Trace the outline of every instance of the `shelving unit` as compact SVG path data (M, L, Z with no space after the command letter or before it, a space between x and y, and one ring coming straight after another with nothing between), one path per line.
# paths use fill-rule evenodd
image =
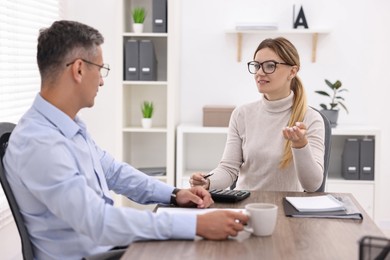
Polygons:
M226 32L229 34L236 34L237 40L237 62L241 62L242 44L243 35L248 34L246 35L261 34L277 34L281 35L288 34L311 34L312 36L312 62L316 62L316 57L318 37L321 34L328 34L330 30L314 29L293 29L289 30L230 30Z
M377 198L379 197L379 186L381 174L379 166L380 158L380 146L381 142L380 135L380 130L374 127L364 126L339 126L332 129L332 147L329 168L329 176L327 181L326 190L328 192L341 192L352 193L369 215L374 219L376 215L375 212L379 206ZM375 141L375 145L374 180L347 180L342 177L341 170L343 146L346 139L351 138L363 138L365 137L373 138Z
M175 68L175 55L167 55L172 48L176 48L173 40L173 36L177 31L172 13L174 11L173 7L172 0L167 0L167 21L169 21L166 33L154 33L152 23L153 0L122 0L122 24L121 43L122 57L119 62L117 67L122 68L121 79L121 112L122 116L120 149L122 153L122 160L137 168L166 168L166 175L154 177L170 185L174 185L175 151L176 108L177 103L176 98L177 84L172 75ZM124 43L129 39L142 40L149 40L153 42L157 61L157 80L153 81L126 81L124 75ZM144 33L132 33L132 27L131 10L135 7L145 7L147 15L144 24ZM152 128L142 128L141 123L142 116L141 109L141 105L145 100L153 102L154 106L153 123Z
M329 174L326 186L326 192L339 192L352 193L369 215L374 218L378 200L374 199L380 195L379 191L380 173L379 166L380 131L374 127L364 126L339 126L332 129L332 147L329 168ZM180 125L177 129L177 151L176 174L176 185L179 187L189 187L189 179L192 173L199 171L202 172L207 172L215 168L218 164L222 156L227 136L227 128L223 127L205 127L193 125ZM341 160L345 139L352 137L357 138L369 137L375 139L375 179L371 181L363 180L347 180L343 178L341 173L342 165Z

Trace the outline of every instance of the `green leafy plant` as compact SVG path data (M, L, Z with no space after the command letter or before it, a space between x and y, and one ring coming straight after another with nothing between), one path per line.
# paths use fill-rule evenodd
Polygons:
M141 107L143 118L151 118L153 114L154 109L153 102L144 101L142 105L141 106Z
M339 94L342 92L348 91L347 89L343 88L342 89L342 84L338 79L335 83L331 83L329 80L325 79L325 82L330 89L332 90L331 94L325 91L320 91L322 90L315 91L315 93L325 96L329 97L331 100L328 107L326 104L322 103L319 105L325 110L337 110L338 106L342 107L348 114L349 112L347 108L343 102L345 99Z
M134 23L144 23L145 17L146 17L146 13L145 9L141 7L137 7L132 10L132 15Z

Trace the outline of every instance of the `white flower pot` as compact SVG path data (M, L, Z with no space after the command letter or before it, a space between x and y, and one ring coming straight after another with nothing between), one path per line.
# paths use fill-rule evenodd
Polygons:
M143 24L141 23L133 23L133 32L136 33L142 33L143 31Z
M152 119L150 118L142 118L142 122L140 123L142 123L142 127L145 128L151 128L152 126Z

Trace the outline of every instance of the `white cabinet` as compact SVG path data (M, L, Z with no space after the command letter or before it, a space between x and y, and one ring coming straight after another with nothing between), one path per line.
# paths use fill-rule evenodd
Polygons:
M380 159L380 146L381 142L380 137L380 132L378 128L367 126L338 126L332 129L332 147L329 168L329 176L327 181L326 190L328 192L343 192L352 193L369 215L375 220L375 210L379 207L377 198L379 197L379 186L381 174L379 165ZM375 140L375 150L374 173L374 180L347 180L342 177L342 154L345 140L349 138L354 138L361 139L367 137Z
M329 175L327 180L326 189L327 192L337 192L352 193L369 215L374 218L375 216L375 210L377 207L375 198L379 196L379 186L375 184L379 182L380 177L379 164L380 131L374 127L356 126L344 127L343 125L332 129L332 146L329 167ZM176 183L177 187L189 187L189 178L193 172L200 171L207 172L213 169L218 165L223 153L227 136L227 128L221 127L207 127L184 125L180 125L177 129L177 144ZM367 180L347 180L342 177L342 155L345 139L352 138L362 138L369 137L375 139L375 179L371 181Z
M177 88L175 77L170 76L175 74L176 55L167 55L175 47L174 35L177 31L171 13L173 9L173 1L167 0L167 15L168 25L167 32L154 33L152 24L153 6L153 0L122 0L122 21L121 46L117 47L121 49L121 56L116 67L122 70L121 77L120 96L122 120L121 127L120 152L121 150L122 160L137 168L159 168L165 169L166 174L161 176L155 176L160 180L172 185L174 184L175 152L176 107L177 103L176 98ZM143 81L139 80L129 81L125 81L124 71L125 53L124 44L129 40L149 40L153 43L157 61L157 79L152 81ZM147 16L144 25L144 30L141 34L132 32L132 22L131 11L136 7L145 7ZM154 105L153 124L152 128L142 128L141 123L142 114L141 111L141 104L145 101L152 101Z

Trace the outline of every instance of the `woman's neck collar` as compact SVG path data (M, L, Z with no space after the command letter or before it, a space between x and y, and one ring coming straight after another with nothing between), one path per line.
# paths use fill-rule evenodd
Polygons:
M292 107L294 96L294 92L291 91L289 95L286 97L281 99L275 100L268 100L264 94L263 97L263 103L266 108L267 111L274 112L278 112L290 109Z

